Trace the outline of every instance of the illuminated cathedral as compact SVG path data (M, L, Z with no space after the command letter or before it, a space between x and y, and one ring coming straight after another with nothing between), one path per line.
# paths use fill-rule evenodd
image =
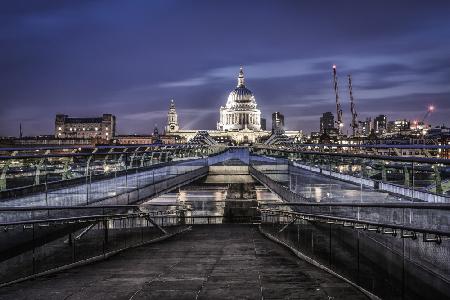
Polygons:
M261 112L257 105L255 95L246 87L243 68L241 66L237 80L237 86L230 92L225 106L220 106L219 117L217 124L217 130L199 130L181 129L178 121L178 117L175 106L174 100L171 100L165 128L165 134L178 136L188 142L200 131L206 132L217 141L230 141L236 144L249 143L253 143L257 142L261 139L267 138L271 135L271 131L261 130ZM286 134L292 137L301 137L301 131L286 131Z

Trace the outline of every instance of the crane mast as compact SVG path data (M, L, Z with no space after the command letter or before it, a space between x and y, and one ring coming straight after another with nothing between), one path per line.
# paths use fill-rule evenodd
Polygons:
M432 112L434 112L435 107L432 105L430 105L427 109L427 110L423 118L422 119L422 123L426 122L425 121L429 116Z
M355 105L354 100L352 89L352 84L351 75L348 75L348 79L349 93L351 105L352 122L351 122L350 126L352 129L352 135L355 136L358 134L358 127L357 114Z
M342 111L339 99L338 86L337 78L336 65L333 65L333 73L334 87L336 102L337 119L336 123L338 127L339 133L340 134L342 134L343 125L342 115Z

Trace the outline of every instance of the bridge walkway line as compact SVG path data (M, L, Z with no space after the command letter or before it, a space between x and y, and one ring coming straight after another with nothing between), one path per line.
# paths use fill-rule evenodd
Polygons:
M193 226L192 230L178 235L164 241L131 249L103 261L87 265L5 287L0 290L0 299L178 299L368 299L365 295L348 283L298 258L286 248L264 237L258 230L257 225L234 224Z

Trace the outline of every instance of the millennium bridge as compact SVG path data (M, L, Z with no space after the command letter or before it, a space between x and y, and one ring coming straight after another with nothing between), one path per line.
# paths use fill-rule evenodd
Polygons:
M313 299L449 299L450 293L450 160L436 154L448 151L447 146L374 146L346 148L327 145L304 146L295 148L260 146L238 147L190 145L142 145L138 146L110 146L7 148L0 149L0 299Z

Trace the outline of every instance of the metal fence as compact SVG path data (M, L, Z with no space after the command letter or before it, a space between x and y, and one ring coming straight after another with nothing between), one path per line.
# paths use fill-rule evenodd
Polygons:
M417 151L407 157L401 150L406 147L391 145L383 147L379 146L376 150L390 149L392 154L373 152L370 146L359 149L357 145L353 146L349 145L334 149L339 146L321 148L322 151L314 151L315 148L308 150L304 147L294 148L271 148L256 146L252 148L253 153L270 157L283 158L293 161L292 166L325 176L352 183L359 184L408 198L431 202L443 202L450 203L450 159L428 156L431 149L437 153L442 150L449 151L450 146L436 146L429 149L423 145L409 145ZM424 151L421 157L413 155L418 151Z
M142 205L111 205L80 207L25 207L3 208L1 212L16 215L15 219L27 219L18 221L0 222L0 286L46 274L82 264L102 259L126 249L171 236L187 229L193 225L219 224L226 223L255 223L254 216L194 215L181 204L154 204L150 203Z
M31 193L42 192L49 189L72 185L110 178L114 178L140 170L144 171L151 169L156 165L160 167L175 165L198 165L198 159L222 153L226 148L222 146L208 147L197 145L131 145L129 146L64 147L8 148L0 148L0 199ZM202 165L207 165L206 160Z
M265 185L271 190L280 196L284 201L291 202L312 202L313 200L307 198L290 190L289 187L285 186L274 180L267 175L257 169L253 165L249 165L249 173L253 176L259 181Z
M139 212L125 213L95 214L94 210L84 216L59 218L18 222L1 223L0 239L1 243L0 252L0 286L8 283L33 277L72 266L105 258L125 249L147 243L173 234L186 228L175 213L162 212L158 213L147 213ZM116 209L124 210L120 207Z
M320 267L340 275L347 280L384 299L446 299L450 293L450 232L423 230L420 234L401 225L391 227L376 222L364 222L337 217L322 216L315 213L311 214L274 210L262 210L261 231L271 238L283 243L292 249L301 257Z

